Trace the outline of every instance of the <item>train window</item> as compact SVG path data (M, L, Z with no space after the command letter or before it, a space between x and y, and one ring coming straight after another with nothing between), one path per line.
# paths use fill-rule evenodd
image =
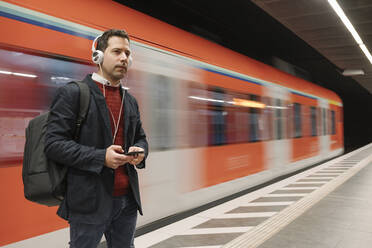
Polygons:
M95 72L97 67L65 59L64 60L57 58L52 55L45 55L29 54L24 51L21 52L17 51L0 49L0 108L13 109L32 109L45 110L49 105L52 99L53 94L56 88L71 81L81 80L89 73Z
M287 134L287 138L289 139L292 139L294 136L294 106L292 102L288 101L286 107L287 105L286 118Z
M189 143L191 147L198 147L207 145L208 133L208 101L207 103L208 96L208 92L202 84L198 84L193 82L191 82L189 86L189 119L190 123L189 128L190 126L189 133Z
M208 102L208 109L209 121L210 125L208 129L209 138L208 145L222 145L226 143L226 122L227 112L225 109L225 93L221 88L216 88L209 91Z
M282 124L282 101L279 99L275 99L275 110L274 108L275 114L275 139L283 139L283 134L282 129L283 131Z
M331 135L332 131L332 121L331 110L329 109L325 110L327 111L327 135Z
M225 97L226 100L225 109L227 112L227 121L226 125L227 133L227 143L231 144L238 143L248 142L249 124L249 110L247 107L237 104L236 100L237 101L242 101L247 100L248 96L246 95L234 92L228 92Z
M259 109L255 107L251 107L249 113L250 111L249 118L249 141L251 142L255 142L260 140L259 135L259 117L260 111ZM253 95L250 95L250 100L253 101L258 102L260 101L259 96L251 94Z
M310 113L311 129L311 136L317 136L317 121L316 114L317 110L316 112L316 107L312 106L310 108Z
M262 105L260 102L260 97L256 95L246 95L241 93L226 91L225 89L217 88L207 89L205 90L199 87L199 89L193 89L190 97L190 105L193 111L198 110L191 115L195 115L195 122L191 127L193 131L197 127L201 130L205 130L208 134L208 146L251 142L255 142L261 140L260 135L262 127L260 127L260 117ZM206 129L194 124L202 120L207 120L208 124Z
M322 108L322 112L323 128L323 135L327 135L327 116L326 109L324 108Z
M338 118L337 116L336 120L337 118L337 122L342 123L343 121L343 116L342 107L337 107L337 111L334 113L337 113Z
M49 106L56 88L73 80L82 80L86 74L96 70L97 67L65 59L60 59L53 55L39 55L36 53L29 53L26 51L20 51L0 48L0 151L0 166L5 165L5 166L18 165L22 159L25 140L25 128L27 127L29 120L45 111Z
M302 121L301 104L297 103L294 103L293 106L294 113L293 117L294 115L293 121L294 119L294 136L295 138L299 138L302 137Z
M336 128L335 121L336 123L335 116L335 111L331 110L331 133L332 135L336 134Z
M263 117L262 115L263 121L263 125L262 140L272 140L274 135L273 134L273 116L272 99L269 97L262 97L262 101L265 105L266 106L263 110Z
M320 107L318 107L317 110L317 131L318 135L322 135L322 112Z
M284 138L287 139L291 138L290 133L291 135L291 125L290 121L291 115L291 111L289 111L290 105L291 105L289 101L285 100L284 103L282 114L283 123L284 127Z
M237 144L238 143L243 143L248 141L249 125L249 115L248 111L244 108L240 107L235 111L236 128L236 132L235 136Z

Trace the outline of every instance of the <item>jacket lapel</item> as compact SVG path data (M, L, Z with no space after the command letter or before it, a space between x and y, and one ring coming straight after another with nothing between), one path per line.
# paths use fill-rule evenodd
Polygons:
M108 140L106 139L106 142L112 144L113 136L112 138L111 126L109 116L109 111L104 97L98 86L96 84L91 78L91 75L87 75L87 77L83 80L87 83L91 90L91 92L96 103L99 112L102 118L104 125L105 133L106 133L105 137L109 138Z

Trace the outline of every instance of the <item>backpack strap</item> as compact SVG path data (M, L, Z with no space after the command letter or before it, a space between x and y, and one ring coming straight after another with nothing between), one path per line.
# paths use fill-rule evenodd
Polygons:
M75 141L78 140L81 126L85 119L88 111L90 100L90 92L89 88L87 84L80 81L77 81L73 83L75 83L79 86L80 92L80 108L78 116L76 123L76 128L74 138Z

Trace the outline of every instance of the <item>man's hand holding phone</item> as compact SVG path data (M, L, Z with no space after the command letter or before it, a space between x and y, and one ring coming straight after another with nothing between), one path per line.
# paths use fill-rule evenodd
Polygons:
M117 145L112 145L106 149L105 164L105 166L110 167L108 168L116 169L120 166L124 165L126 163L130 163L133 159L133 157L132 156L128 156L124 154L124 151L121 146Z
M133 157L133 158L129 163L133 165L137 165L137 164L141 163L144 158L144 149L140 147L133 146L131 147L130 147L128 151L128 152L124 155Z

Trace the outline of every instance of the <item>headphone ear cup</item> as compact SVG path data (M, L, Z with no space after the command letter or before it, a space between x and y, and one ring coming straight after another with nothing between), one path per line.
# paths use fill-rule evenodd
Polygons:
M101 64L103 61L104 56L103 52L99 50L95 50L92 54L92 61L96 64Z

